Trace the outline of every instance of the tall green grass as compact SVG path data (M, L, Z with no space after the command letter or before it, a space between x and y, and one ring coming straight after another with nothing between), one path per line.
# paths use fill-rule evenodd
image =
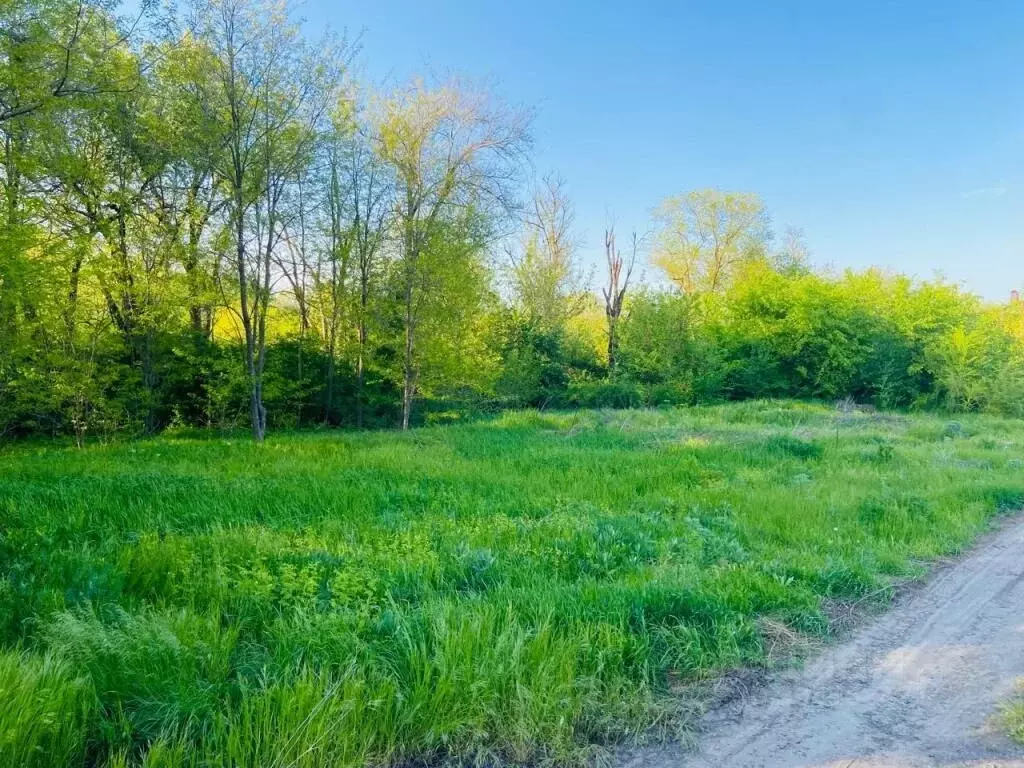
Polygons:
M81 765L85 756L87 720L93 715L94 695L87 681L75 675L69 664L49 656L34 657L14 651L0 651L0 765L33 768L37 766Z
M1024 502L1024 424L1010 420L835 412L821 405L764 402L674 411L514 413L478 424L395 433L279 435L260 447L237 438L171 438L77 449L30 443L0 453L0 637L7 648L0 676L17 707L0 706L0 763L59 766L328 766L394 765L422 760L567 764L582 762L618 740L670 733L684 723L686 683L766 661L768 624L810 635L827 635L831 605L875 595L895 579L920 575L928 559L958 551L996 515Z
M1013 740L1020 744L1024 744L1024 680L1018 682L1016 694L1000 706L995 719L995 724Z

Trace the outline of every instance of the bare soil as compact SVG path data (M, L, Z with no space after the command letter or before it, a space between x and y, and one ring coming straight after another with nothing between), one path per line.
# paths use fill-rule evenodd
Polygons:
M708 711L701 721L693 746L678 745L644 748L623 757L621 768L763 768L1024 768L1024 747L1011 742L991 724L1000 703L1011 697L1024 673L1024 516L1008 521L963 559L938 570L918 588L905 591L889 611L853 629L847 641L831 647L798 670L778 671L764 684L750 687Z

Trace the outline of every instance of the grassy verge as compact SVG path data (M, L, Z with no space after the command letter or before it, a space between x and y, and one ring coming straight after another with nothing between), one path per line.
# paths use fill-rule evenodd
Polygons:
M893 579L919 575L926 560L963 548L997 512L1018 507L1023 498L1024 423L991 418L945 419L868 413L840 414L824 407L788 403L749 403L678 411L507 415L487 423L395 433L281 435L258 447L242 439L162 439L79 451L35 444L0 453L0 633L7 655L0 667L0 765L55 739L63 746L54 765L239 766L348 766L448 759L575 763L616 740L673 729L681 706L671 693L684 683L763 662L781 635L823 636L829 632L828 606L872 596ZM53 733L24 731L14 720L29 711L6 706L7 690L28 691L43 712L75 712Z
M1022 685L1020 693L1017 698L1007 703L1000 708L997 720L1000 727L1016 742L1024 745L1024 685Z

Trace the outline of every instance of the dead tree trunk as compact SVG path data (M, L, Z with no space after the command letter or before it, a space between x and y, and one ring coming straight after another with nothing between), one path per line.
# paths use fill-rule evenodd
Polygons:
M607 345L608 369L609 377L614 377L618 361L618 325L622 314L624 299L630 283L638 252L638 238L634 232L632 239L632 251L628 259L624 259L617 247L614 230L609 228L605 234L605 246L608 275L608 284L602 290L605 301L608 340Z

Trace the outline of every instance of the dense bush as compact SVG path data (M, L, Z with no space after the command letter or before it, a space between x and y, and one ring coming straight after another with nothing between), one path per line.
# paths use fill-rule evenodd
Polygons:
M670 292L644 292L634 296L622 335L620 376L640 387L645 404L700 402L728 399L787 397L832 400L848 399L882 408L941 408L956 412L983 411L1016 416L1024 407L1024 340L1021 304L987 308L976 297L942 282L916 284L908 279L870 271L832 277L807 271L784 272L761 261L748 264L728 290L719 295L693 298Z
M1024 413L1024 312L1020 303L988 307L976 297L942 282L921 283L872 271L837 276L775 269L765 262L751 262L720 295L687 296L674 290L641 290L630 296L620 329L619 364L611 376L603 364L599 328L588 337L574 328L545 326L495 304L475 323L490 330L477 336L453 367L434 364L435 376L418 399L412 415L420 423L462 420L500 408L613 408L677 405L772 397L854 401L884 408L939 408L954 412ZM0 354L0 434L73 434L85 439L118 431L156 431L169 427L245 427L248 417L248 392L239 344L228 335L196 336L186 327L153 337L154 366L144 382L138 364L114 337L97 344L89 360L70 359L58 348L13 345ZM356 423L357 374L349 356L331 361L316 336L289 334L273 339L268 351L263 397L274 428ZM394 426L402 417L395 335L382 334L366 370L362 409L364 426Z

